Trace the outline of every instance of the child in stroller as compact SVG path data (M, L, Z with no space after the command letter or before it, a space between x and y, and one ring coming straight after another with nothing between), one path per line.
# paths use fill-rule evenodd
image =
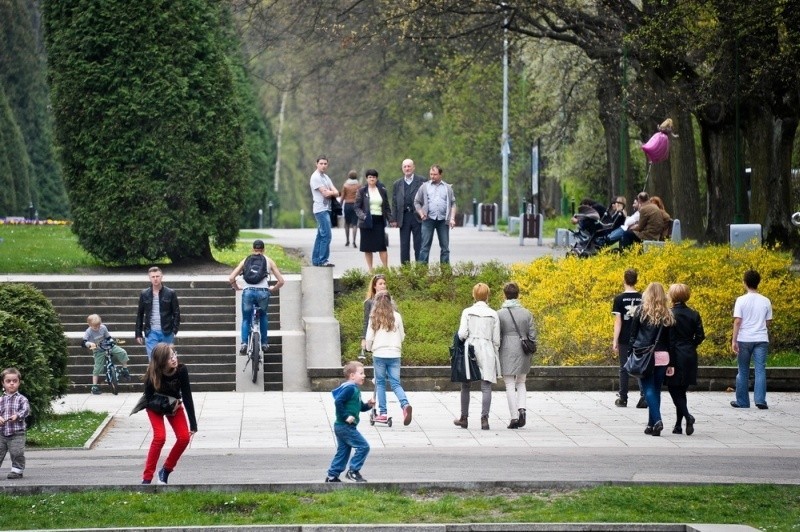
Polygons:
M597 210L585 201L579 206L579 211L573 218L573 222L578 224L578 229L573 232L576 242L566 254L584 258L596 254L600 248L612 244L612 242L607 242L606 238L610 232L622 225L626 217L624 210L625 206L625 198L619 195L601 217Z

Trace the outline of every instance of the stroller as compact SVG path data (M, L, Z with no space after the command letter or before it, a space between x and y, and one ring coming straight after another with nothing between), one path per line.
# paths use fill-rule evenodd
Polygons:
M586 258L595 255L600 249L606 245L605 237L615 228L622 224L615 215L611 213L611 209L607 210L602 220L596 210L586 205L581 205L578 212L575 216L578 222L578 229L572 232L575 239L573 247L567 252L567 256L575 256L581 258Z

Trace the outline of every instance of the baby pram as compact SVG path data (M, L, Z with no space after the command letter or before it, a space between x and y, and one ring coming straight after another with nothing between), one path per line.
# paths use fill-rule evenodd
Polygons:
M590 257L596 254L605 242L605 236L611 232L615 225L613 221L606 223L602 222L599 215L595 209L585 205L581 205L578 212L575 216L578 223L578 229L572 232L575 241L571 249L567 252L567 256L576 256L582 258Z

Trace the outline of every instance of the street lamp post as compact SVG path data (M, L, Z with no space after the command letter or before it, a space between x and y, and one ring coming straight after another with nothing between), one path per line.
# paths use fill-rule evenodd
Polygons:
M502 219L508 220L509 214L509 206L508 162L510 151L508 128L508 43L507 32L508 18L504 18L503 59L503 91L502 126L501 148L502 162L501 176L502 184Z

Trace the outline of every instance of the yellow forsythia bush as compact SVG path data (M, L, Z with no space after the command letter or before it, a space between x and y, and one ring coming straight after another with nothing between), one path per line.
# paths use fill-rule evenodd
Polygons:
M615 363L615 356L611 349L613 336L613 317L611 307L615 295L623 290L623 272L629 268L637 269L639 276L638 290L643 291L649 282L661 282L666 288L673 283L684 283L691 288L691 297L687 304L701 314L707 338L699 348L700 364L711 365L731 358L732 311L736 297L745 293L742 278L745 271L753 268L763 277L758 291L771 300L773 308L773 321L769 332L771 350L798 349L800 342L800 305L796 300L800 292L800 277L791 270L792 259L790 254L765 248L749 249L733 249L725 245L696 247L688 243L667 245L640 253L635 249L626 253L605 252L588 259L571 258L558 259L544 258L525 264L516 264L511 269L511 278L520 285L522 303L534 313L539 335L538 365L599 365Z

